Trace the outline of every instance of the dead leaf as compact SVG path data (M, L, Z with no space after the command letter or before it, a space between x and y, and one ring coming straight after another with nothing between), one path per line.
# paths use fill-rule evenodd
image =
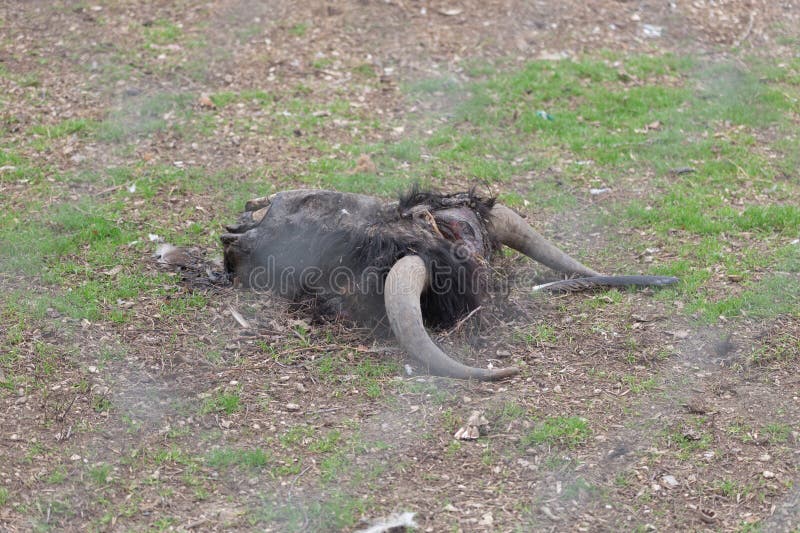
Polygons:
M481 411L473 411L468 420L465 426L458 429L454 436L455 439L460 440L477 440L480 435L488 433L488 421Z
M205 94L201 94L197 101L198 105L202 108L212 109L216 109L217 107L211 99L209 95Z
M102 273L108 276L115 276L123 269L122 265L118 265L108 270L103 271Z
M377 172L377 167L368 154L361 154L358 159L355 166L354 171L355 174L362 173L373 174Z

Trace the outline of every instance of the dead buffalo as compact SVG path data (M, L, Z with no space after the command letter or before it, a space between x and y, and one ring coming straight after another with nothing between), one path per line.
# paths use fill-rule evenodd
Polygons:
M551 268L573 278L539 287L551 290L611 286L663 286L678 282L676 278L656 276L605 276L573 259L532 229L518 214L491 199L478 196L474 191L444 194L415 189L392 203L369 196L323 190L290 190L247 202L245 211L222 237L225 270L236 286L266 289L292 301L307 301L320 315L372 325L387 322L400 344L433 374L463 379L496 380L518 373L518 368L484 369L467 366L450 358L431 340L424 327L447 328L478 307L489 286L491 256L504 244Z

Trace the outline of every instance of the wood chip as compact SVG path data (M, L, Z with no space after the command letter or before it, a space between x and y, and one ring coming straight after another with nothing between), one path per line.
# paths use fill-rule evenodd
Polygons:
M233 307L229 306L229 310L234 319L239 323L242 328L247 329L252 329L250 323L237 311Z

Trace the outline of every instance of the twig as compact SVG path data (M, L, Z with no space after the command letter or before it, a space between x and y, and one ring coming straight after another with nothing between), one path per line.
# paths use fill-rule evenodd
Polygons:
M479 306L474 309L466 316L462 319L449 331L443 334L442 336L447 337L453 333L459 330L459 328L463 326L463 324L467 321L479 311L482 309L482 306Z
M344 407L330 407L332 408L327 408L316 410L316 414L332 412L337 411L342 409Z
M312 466L311 464L304 469L296 476L295 477L290 484L288 491L289 498L291 498L291 494L294 486L301 476L303 476Z
M72 400L66 407L63 412L58 418L58 420L63 422L65 420L66 416L74 403L77 399L77 394Z
M101 196L108 193L115 191L122 188L124 186L122 185L116 185L104 189L99 191L95 193L94 194L95 197Z
M726 161L732 165L745 177L749 179L750 177L746 170L732 160L731 159L727 159L724 161Z
M239 312L229 305L229 310L234 318L239 324L242 328L247 329L252 329L250 324Z
M187 530L193 529L207 522L208 520L207 518L203 517L199 518L199 519L189 522L182 527Z

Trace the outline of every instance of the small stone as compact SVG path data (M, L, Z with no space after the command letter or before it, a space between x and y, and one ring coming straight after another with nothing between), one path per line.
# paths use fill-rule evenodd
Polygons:
M677 480L674 476L670 475L666 475L661 478L661 479L667 487L672 488L676 487L678 485L678 481Z
M97 367L92 365L88 367L88 372L91 373L97 373L98 370Z
M73 454L70 458L70 460L75 461L77 461L81 459L81 456L77 454Z
M645 37L650 38L657 38L661 37L663 31L663 27L655 25L649 24L643 24L642 28L642 32Z
M772 471L765 470L762 475L764 476L762 477L769 479L774 478L776 477L775 473L771 472Z
M758 460L761 462L767 462L771 460L771 455L770 455L766 453L760 456L759 456Z
M287 410L291 412L295 412L300 410L300 405L299 405L295 403L287 403L285 407L286 407Z

